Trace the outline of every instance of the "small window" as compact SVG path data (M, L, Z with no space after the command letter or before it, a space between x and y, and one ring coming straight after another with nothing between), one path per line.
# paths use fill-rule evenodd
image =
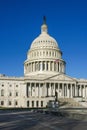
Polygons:
M45 52L43 50L43 56L45 56Z
M27 101L27 107L29 107L29 101Z
M10 91L9 96L12 96L12 93Z
M9 103L10 106L12 104L10 100Z
M2 84L2 87L4 87L4 84Z
M49 52L49 56L51 56L51 52Z
M1 92L1 96L4 96L4 90L2 88Z
M15 100L15 106L19 105L18 104L17 100L16 102Z
M1 105L4 105L4 101L1 101Z
M46 51L46 56L48 56L48 51Z
M54 52L52 52L52 56L54 56Z
M41 101L41 107L43 107L43 101Z
M39 105L39 102L37 100L36 102L36 107L40 106Z
M34 107L34 101L32 101L32 107Z
M18 87L18 85L15 86Z
M16 92L16 96L18 96L18 92Z

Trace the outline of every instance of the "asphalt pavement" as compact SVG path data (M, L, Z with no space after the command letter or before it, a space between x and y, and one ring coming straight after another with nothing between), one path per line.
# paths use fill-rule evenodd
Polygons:
M87 130L87 121L85 120L81 120L71 119L67 117L57 116L50 114L43 113L30 111L0 111L0 130L80 130L84 129L82 130Z

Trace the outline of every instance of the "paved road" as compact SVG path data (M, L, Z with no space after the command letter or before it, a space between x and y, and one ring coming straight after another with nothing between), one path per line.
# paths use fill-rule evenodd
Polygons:
M72 119L69 119L64 117L60 117L48 114L39 113L35 112L23 111L17 111L19 112L15 111L14 112L8 111L0 111L0 130L80 130L84 129L82 130L87 130L87 121L80 121Z

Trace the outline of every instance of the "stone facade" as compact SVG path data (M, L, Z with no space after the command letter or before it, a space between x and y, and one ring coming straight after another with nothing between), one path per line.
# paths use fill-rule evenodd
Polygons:
M24 108L31 107L29 108L36 107L46 107L47 103L50 101L58 100L60 98L85 98L86 100L87 96L87 80L83 79L78 79L70 77L66 75L66 63L62 58L62 53L60 49L59 48L57 41L48 34L48 28L45 21L43 24L41 27L41 34L33 41L29 50L28 50L26 62L25 60L24 65L24 77L16 78L18 77L8 77L4 75L0 75L0 106L3 107L20 107Z

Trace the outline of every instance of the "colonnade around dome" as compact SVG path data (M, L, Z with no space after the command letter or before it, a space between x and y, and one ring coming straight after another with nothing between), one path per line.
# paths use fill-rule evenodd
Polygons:
M65 66L64 62L59 62L58 60L58 63L55 59L55 61L40 61L30 62L25 65L25 69L24 73L25 71L25 76L31 73L32 71L32 74L36 72L37 72L38 75L38 72L50 72L54 73L52 72L56 73L54 72L61 73L65 73Z

